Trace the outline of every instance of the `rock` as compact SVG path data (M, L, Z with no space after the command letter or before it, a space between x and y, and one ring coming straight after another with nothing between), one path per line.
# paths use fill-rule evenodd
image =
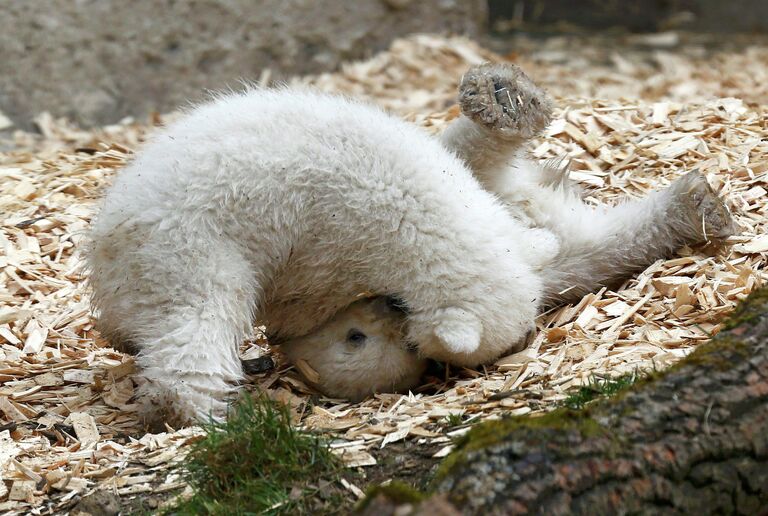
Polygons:
M83 515L87 514L95 516L115 516L119 514L121 510L121 503L119 497L111 492L104 490L97 490L81 498L72 510L72 514L78 514Z

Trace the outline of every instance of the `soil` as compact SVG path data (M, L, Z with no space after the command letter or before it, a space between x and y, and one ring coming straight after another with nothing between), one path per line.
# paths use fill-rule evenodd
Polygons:
M403 441L405 442L391 444L384 448L371 451L378 463L374 466L363 468L358 468L366 486L377 485L392 480L396 480L410 485L419 490L424 490L433 477L441 460L432 456L440 449L441 446L427 443L423 445L413 441Z

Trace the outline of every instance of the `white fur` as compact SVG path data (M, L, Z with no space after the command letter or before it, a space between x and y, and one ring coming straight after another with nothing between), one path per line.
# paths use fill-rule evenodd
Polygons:
M582 200L580 191L566 176L568 171L558 172L520 156L516 156L506 168L485 179L484 186L504 200L513 216L523 223L550 233L557 239L557 252L534 265L534 270L540 274L544 290L543 304L573 302L603 286L616 287L634 273L640 271L659 259L668 257L683 245L691 245L713 240L720 241L737 231L725 206L709 186L704 176L694 171L679 178L668 188L656 191L643 198L626 200L615 206L590 206Z
M419 129L371 107L332 96L293 90L253 90L223 97L199 107L154 137L118 176L93 227L93 247L89 255L94 302L99 314L99 327L112 341L128 343L138 349L138 364L145 383L141 391L158 410L170 409L184 421L222 412L225 397L242 377L236 346L249 334L256 318L281 338L309 334L363 291L398 295L409 307L407 340L416 342L424 355L469 366L489 361L523 342L533 323L542 294L542 281L531 269L528 259L553 243L515 220L493 195L484 190L461 160Z
M700 228L688 226L701 217L688 215L687 224L676 206L685 205L690 189L677 187L687 185L705 187L703 177L694 173L680 179L671 189L655 192L644 199L628 202L615 207L585 205L572 185L551 182L552 171L521 158L505 170L498 184L488 185L506 200L509 211L523 223L536 227L542 234L541 241L546 235L555 240L553 255L530 256L535 273L539 274L543 285L542 305L579 300L581 296L602 286L624 280L631 274L666 256L683 244L701 242ZM358 399L361 395L382 390L383 386L397 384L399 390L415 387L419 381L417 374L403 375L400 371L420 368L421 364L413 357L409 358L402 350L403 336L396 332L406 321L402 314L382 315L369 304L356 304L338 313L332 323L307 336L285 342L281 345L293 361L304 359L313 367L322 368L321 380L315 386L338 397ZM339 343L351 328L365 328L370 341L367 346L350 350ZM389 362L400 363L399 367L381 369L380 364ZM354 357L354 373L349 372L350 356ZM348 354L344 357L336 348L342 348ZM456 327L457 332L464 331L465 325ZM457 336L455 340L462 341L470 338Z
M384 296L357 300L318 329L305 336L292 339L281 346L282 351L295 363L303 359L317 376L309 382L328 396L357 400L377 392L394 392L405 391L417 385L426 366L426 360L418 357L414 349L409 349L405 342L406 321L403 312L392 308ZM350 334L359 337L352 340Z
M681 245L722 239L734 233L736 228L726 208L700 173L692 172L675 181L671 187L653 193L642 199L629 201L614 207L605 206L593 207L582 202L579 190L565 177L565 173L536 163L519 156L522 139L507 139L497 131L490 131L462 116L450 126L441 137L444 145L465 159L485 188L502 198L509 213L522 224L539 233L524 254L543 284L542 305L575 301L588 292L624 281L629 275L670 254ZM345 371L345 360L335 353L323 351L322 342L334 341L326 333L297 340L312 339L313 346L295 345L293 341L284 343L283 349L293 349L292 360L305 359L311 364L322 359L324 373L318 386L322 391L324 382L345 381L344 389L336 389L335 394L349 396L372 388L374 378L378 387L396 379L404 382L401 376L385 377L377 365L403 353L398 348L399 335L391 330L403 324L403 318L389 314L386 318L376 315L370 303L340 312L334 320L337 335L365 323L375 344L355 350L355 375ZM471 323L459 323L462 314L456 314L454 326L444 325L440 334L453 333L443 340L466 343L471 340ZM411 375L411 384L399 383L400 389L415 386L419 378Z

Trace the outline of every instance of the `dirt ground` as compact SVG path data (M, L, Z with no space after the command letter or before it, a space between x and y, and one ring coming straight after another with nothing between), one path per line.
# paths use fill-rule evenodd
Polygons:
M597 375L607 376L672 364L719 331L722 319L765 279L768 242L765 236L768 157L768 42L753 38L714 39L666 33L646 36L519 38L487 42L493 51L465 39L422 35L396 41L391 48L367 61L345 65L338 73L296 78L294 82L368 99L436 133L458 114L454 102L456 84L467 66L486 60L514 60L556 97L560 108L548 132L530 145L531 154L539 159L562 158L570 162L571 176L585 188L588 203L611 203L661 187L688 170L699 168L724 197L743 231L724 250L682 249L677 257L658 262L617 289L590 294L577 304L552 310L538 319L539 333L531 348L479 370L438 371L421 391L407 395L381 394L357 404L318 397L260 338L242 345L244 359L273 353L278 369L249 377L249 389L266 389L274 398L291 403L297 425L327 434L352 473L345 488L352 502L367 483L399 478L420 486L468 423L511 415L535 414L557 405L569 391ZM201 436L198 428L172 429L160 434L146 433L133 404L133 359L111 348L94 332L79 254L101 193L147 135L175 114L85 131L43 113L37 121L41 134L13 132L0 141L0 417L0 514L51 513L71 510L81 498L97 490L113 493L128 509L151 510L186 487L176 468L188 444Z

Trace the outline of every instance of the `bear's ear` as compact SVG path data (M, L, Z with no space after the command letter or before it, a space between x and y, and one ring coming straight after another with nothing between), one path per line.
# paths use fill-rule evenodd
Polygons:
M444 310L439 316L434 329L434 335L441 344L443 348L452 353L461 354L468 354L474 352L479 348L482 335L482 325L480 321L474 314L458 308L449 308Z

